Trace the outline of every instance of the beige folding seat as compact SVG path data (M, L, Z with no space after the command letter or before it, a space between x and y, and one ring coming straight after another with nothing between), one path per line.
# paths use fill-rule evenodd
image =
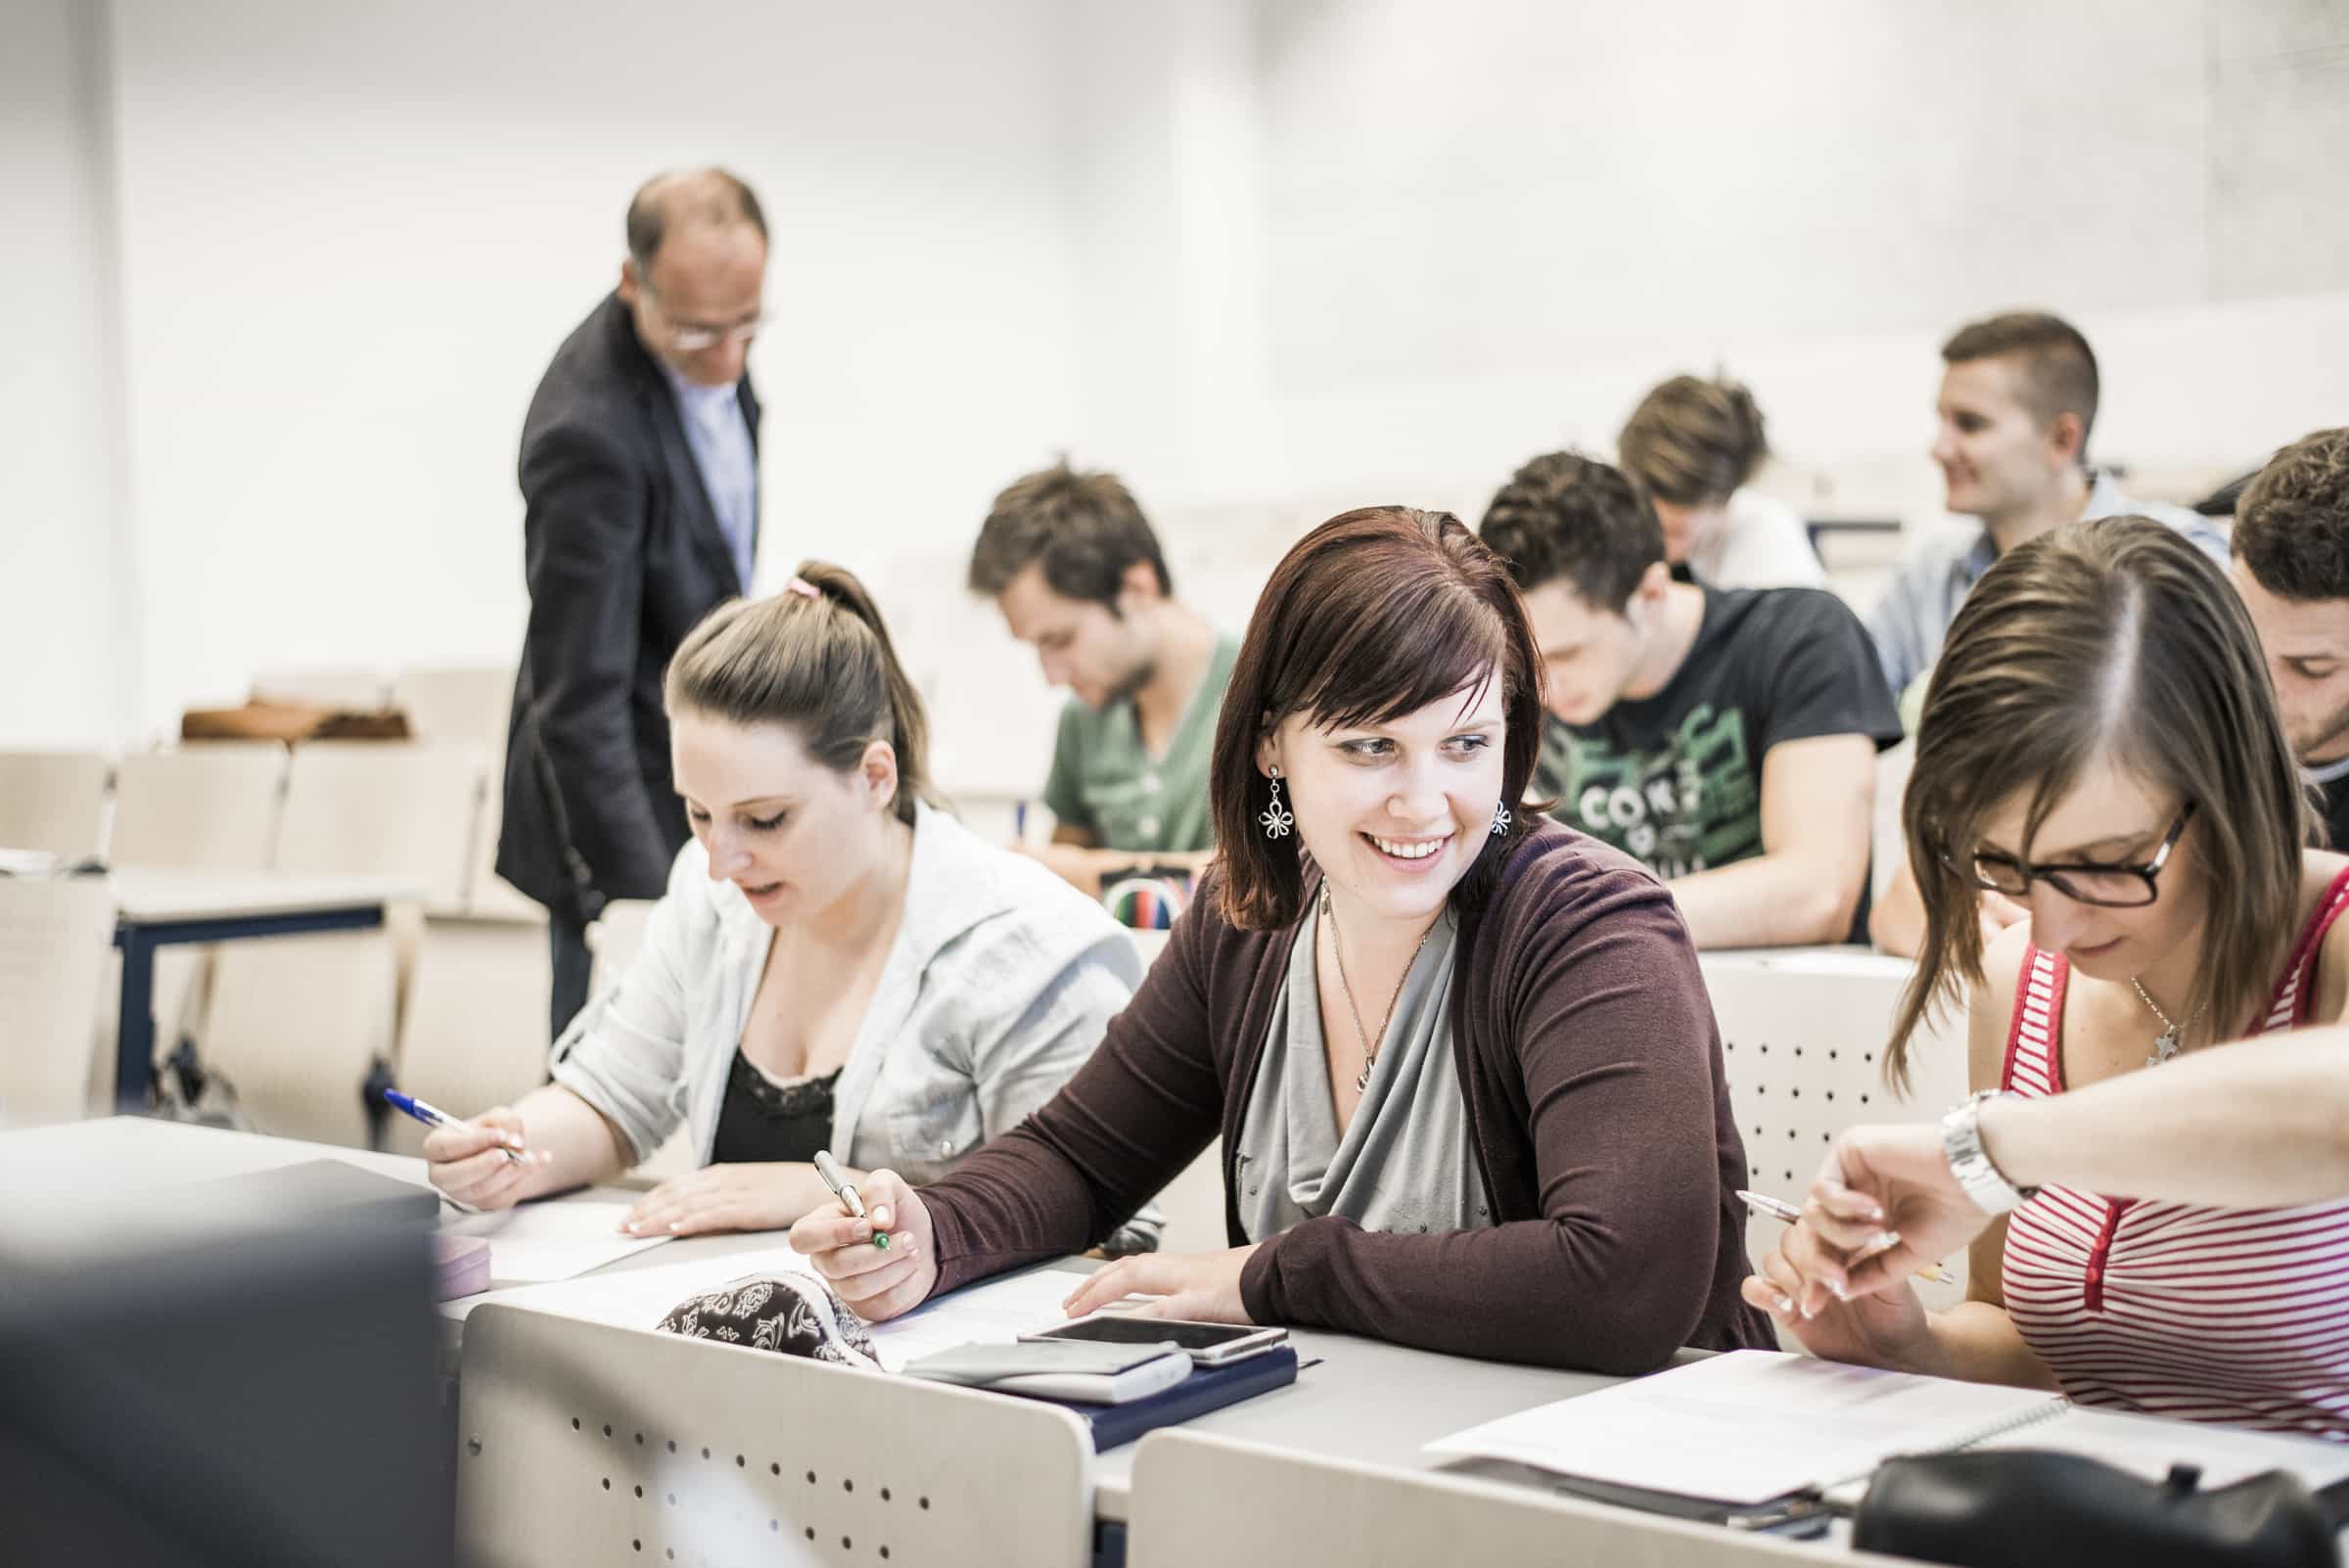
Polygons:
M363 1089L379 1066L395 1070L403 981L417 957L424 911L459 908L470 841L485 779L479 747L352 741L306 743L294 747L275 866L281 871L384 875L413 880L422 901L392 906L384 930L273 939L223 945L202 1038L203 1060L228 1077L257 1128L267 1132L361 1147L385 1118L369 1112Z
M0 1129L77 1119L90 1114L97 1020L101 1012L114 924L114 901L106 880L95 877L0 879Z
M97 856L103 853L106 810L113 760L103 753L0 750L0 849L46 852L70 860Z

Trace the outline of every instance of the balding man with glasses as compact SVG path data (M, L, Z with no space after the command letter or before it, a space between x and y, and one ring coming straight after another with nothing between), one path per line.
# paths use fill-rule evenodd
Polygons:
M749 591L758 528L757 401L747 372L747 348L760 326L768 233L757 196L736 176L715 168L655 176L630 201L620 284L565 341L540 382L527 415L519 461L530 607L510 719L496 872L549 911L553 976L551 1028L558 1037L588 994L586 927L609 899L657 899L689 829L671 786L661 673L687 630L718 602Z

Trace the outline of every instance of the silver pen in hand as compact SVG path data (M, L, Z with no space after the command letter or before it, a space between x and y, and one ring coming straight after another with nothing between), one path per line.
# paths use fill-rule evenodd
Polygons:
M1800 1220L1804 1214L1801 1208L1764 1194L1738 1188L1735 1195L1756 1213L1790 1224ZM1957 1276L1940 1264L1929 1264L1915 1270L1917 1277L1948 1285L1958 1284Z
M814 1155L812 1163L818 1175L852 1218L866 1218L866 1209L854 1186L847 1180L845 1175L828 1150L819 1149ZM887 1233L876 1228L871 1243L879 1250L890 1250L890 1239Z

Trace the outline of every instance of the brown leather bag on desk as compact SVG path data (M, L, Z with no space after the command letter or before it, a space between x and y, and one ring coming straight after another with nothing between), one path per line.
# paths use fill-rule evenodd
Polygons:
M309 740L375 739L401 740L412 738L412 729L404 711L393 708L371 711L339 710L320 706L254 700L233 709L192 710L182 714L181 740L274 740L290 744Z

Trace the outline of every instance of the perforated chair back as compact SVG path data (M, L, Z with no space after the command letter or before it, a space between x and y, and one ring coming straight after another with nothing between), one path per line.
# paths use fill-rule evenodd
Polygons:
M1934 1118L1965 1096L1967 1070L1962 1019L1946 1020L1911 1043L1910 1090L1898 1095L1883 1082L1884 1051L1903 990L1914 968L1910 961L1843 948L1703 952L1700 961L1721 1030L1730 1097L1747 1154L1749 1188L1800 1205L1831 1137L1854 1124ZM1782 1229L1780 1222L1756 1216L1748 1224L1749 1255L1759 1260ZM1957 1298L1951 1287L1930 1286L1925 1298L1936 1306ZM1962 1255L1948 1265L1962 1279Z
M0 1127L77 1119L87 1114L95 1044L114 921L114 902L106 881L93 877L69 878L0 878Z
M1135 1454L1126 1560L1133 1568L1362 1568L1366 1564L1470 1563L1485 1568L1584 1564L1619 1568L1741 1568L1819 1561L1818 1548L1740 1534L1720 1527L1569 1498L1541 1487L1440 1472L1385 1468L1167 1427L1144 1436ZM1857 1564L1892 1564L1880 1554L1849 1552L1837 1559Z
M94 857L104 851L105 817L113 764L108 755L86 752L0 751L0 848L47 852L68 858Z
M579 1564L831 1564L898 1568L996 1563L1076 1568L1091 1563L1091 1440L1076 1417L1061 1407L710 1341L594 1323L492 1304L476 1309L464 1325L458 1454L459 1562L485 1568L574 1568Z
M168 750L124 755L116 763L114 817L108 852L110 863L119 867L242 871L270 869L274 859L288 760L287 748L275 741L202 742Z

